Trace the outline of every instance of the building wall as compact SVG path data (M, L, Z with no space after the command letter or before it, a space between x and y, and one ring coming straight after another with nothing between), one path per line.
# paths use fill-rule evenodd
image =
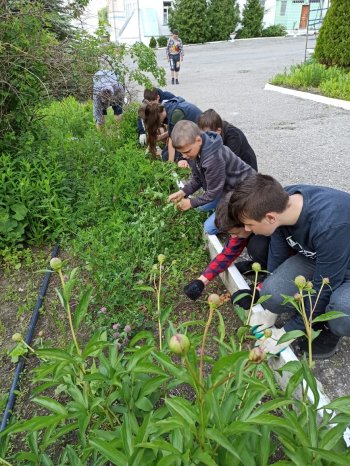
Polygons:
M168 25L164 21L164 8L171 6L172 0L165 1L163 0L108 0L109 16L109 22L111 26L111 40L131 44L140 40L148 45L151 37L158 37L162 35L168 36L170 33Z
M310 5L310 9L309 20L312 21L318 16L320 15L320 9L324 3L322 0L276 0L276 7L275 24L281 24L285 26L287 30L295 30L299 29L302 9L302 5Z

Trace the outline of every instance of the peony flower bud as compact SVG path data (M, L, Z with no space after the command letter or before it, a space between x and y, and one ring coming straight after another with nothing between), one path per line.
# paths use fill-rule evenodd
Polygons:
M163 254L159 254L158 257L158 261L161 265L162 264L165 262L166 256Z
M38 335L40 338L43 337L44 333L45 332L41 330L41 331L38 332Z
M313 283L311 281L307 281L305 286L305 290L307 291L311 291L313 288Z
M23 339L22 335L20 333L16 333L12 335L12 340L16 342L21 342Z
M50 266L52 270L57 272L57 271L61 270L62 266L62 260L60 259L61 258L55 257L50 260Z
M112 328L115 330L119 330L120 326L120 324L118 323L114 323L116 324L113 324Z
M294 296L294 300L297 301L301 301L302 299L302 295L299 293L295 293Z
M264 361L266 357L266 355L264 351L261 347L254 347L249 353L249 360L253 363L258 364Z
M261 270L261 264L257 262L254 262L252 265L252 270L255 272L260 272Z
M323 278L323 284L325 285L329 285L330 281L329 278Z
M264 337L266 338L270 338L272 335L272 330L270 329L265 329L264 332Z
M210 309L215 309L219 307L222 303L220 298L219 295L215 294L210 294L208 298L208 302L210 307Z
M184 356L188 351L190 347L190 342L187 336L182 334L177 334L173 336L172 336L169 343L169 347L172 353Z
M131 331L131 326L130 325L126 325L124 328L124 330L126 333L130 333Z
M306 284L306 280L304 276L300 275L296 277L295 276L294 282L296 286L300 289L300 288L304 288Z

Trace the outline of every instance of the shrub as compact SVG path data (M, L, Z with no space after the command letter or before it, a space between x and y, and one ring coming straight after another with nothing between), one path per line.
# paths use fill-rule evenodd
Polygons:
M157 40L159 48L160 47L165 47L167 46L168 38L169 37L163 36L159 36Z
M176 0L173 4L169 17L169 24L170 30L178 29L180 33L180 37L184 43L202 43L209 39L209 22L207 13L208 9L206 0Z
M152 36L149 43L149 47L153 49L157 47L157 43L156 39Z
M239 21L239 7L236 0L212 0L209 5L208 9L208 13L210 28L210 34L209 39L213 41L228 40L231 32L234 31Z
M286 27L283 25L278 24L276 25L272 25L264 29L263 28L262 35L264 37L271 37L286 36L287 32L286 31Z
M330 7L322 24L316 44L314 56L319 62L328 66L335 65L346 67L350 67L350 4L349 0L332 0Z
M242 29L240 30L239 37L240 38L260 37L262 35L263 25L264 9L261 5L259 0L247 0L242 13Z

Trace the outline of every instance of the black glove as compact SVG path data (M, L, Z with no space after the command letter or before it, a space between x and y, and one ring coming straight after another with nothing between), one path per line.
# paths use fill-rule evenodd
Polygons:
M195 300L199 298L203 291L205 286L203 282L203 281L197 279L192 281L184 287L184 292L188 298L189 297L191 300Z
M253 290L249 289L241 289L232 294L231 299L231 303L239 306L246 310L249 310L252 302L253 294ZM256 289L255 294L254 304L257 302L260 296L258 289L257 291ZM237 297L242 294L246 294L246 295L237 300Z

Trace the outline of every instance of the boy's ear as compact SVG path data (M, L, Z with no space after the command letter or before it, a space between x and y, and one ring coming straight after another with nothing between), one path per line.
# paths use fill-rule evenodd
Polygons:
M272 224L276 223L277 219L276 213L274 212L270 212L265 215L265 218L269 224Z
M222 128L217 128L216 130L217 134L220 134L221 136L222 132Z

